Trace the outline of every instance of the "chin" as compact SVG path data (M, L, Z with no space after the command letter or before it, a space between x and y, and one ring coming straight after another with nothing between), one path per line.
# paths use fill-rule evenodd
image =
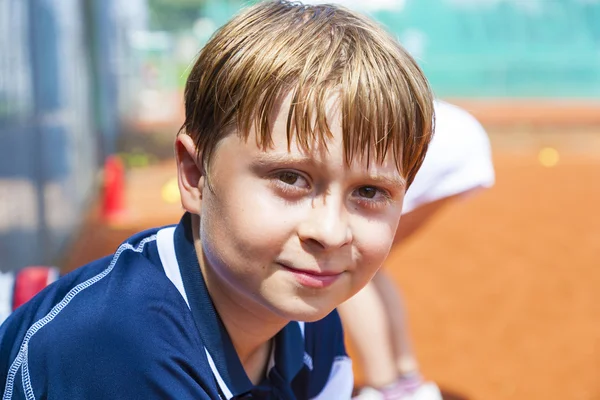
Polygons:
M287 320L293 321L314 322L324 318L334 310L336 306L331 304L329 301L327 305L323 304L318 304L314 301L309 302L298 299L294 304L285 304L273 305L274 311Z

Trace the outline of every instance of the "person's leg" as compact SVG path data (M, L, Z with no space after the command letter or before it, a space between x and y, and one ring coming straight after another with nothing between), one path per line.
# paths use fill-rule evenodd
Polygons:
M381 269L369 284L359 293L338 308L348 335L354 346L355 353L364 375L364 387L355 399L366 400L413 399L413 395L419 391L423 383L411 344L404 316L403 302L393 283ZM438 400L439 397L422 397L428 400Z
M388 311L381 298L375 285L371 282L353 297L337 308L344 324L345 331L352 343L355 353L364 375L364 382L367 386L379 388L392 384L398 379L398 372L395 365L393 342L390 336L390 329Z
M419 368L416 356L413 349L406 318L406 311L400 291L389 275L382 268L375 276L372 281L385 308L391 333L392 347L394 351L395 366L398 375L403 376L418 374ZM393 246L398 247L422 228L440 210L449 203L464 194L441 199L424 205L404 215L398 228Z
M406 310L402 296L400 291L385 271L382 270L377 273L372 282L375 286L385 308L391 333L390 337L392 341L392 345L396 370L400 376L407 376L413 374L418 373L419 368L416 356L414 352L407 322Z

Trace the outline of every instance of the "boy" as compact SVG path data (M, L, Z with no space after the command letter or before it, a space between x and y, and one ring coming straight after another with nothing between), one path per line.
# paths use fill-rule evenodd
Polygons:
M97 261L64 276L10 316L0 329L0 375L5 399L23 398L98 399L116 398L237 399L349 399L352 388L351 366L344 349L341 324L334 308L360 290L380 267L389 252L401 213L403 195L422 162L432 133L433 101L426 79L410 56L372 22L335 6L310 6L280 1L260 3L246 10L220 29L201 51L185 89L186 120L175 144L181 200L186 212L178 226L142 232L121 245L114 255Z

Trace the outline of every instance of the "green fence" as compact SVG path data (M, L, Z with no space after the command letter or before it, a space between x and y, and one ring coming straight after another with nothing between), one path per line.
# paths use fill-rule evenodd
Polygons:
M389 6L380 10L368 10L370 14L388 28L418 58L438 96L463 97L570 97L585 98L600 97L600 1L587 0L398 0L395 8L392 1L381 2ZM204 14L219 26L242 6L253 1L221 0L208 0ZM354 5L371 3L371 2L345 1Z

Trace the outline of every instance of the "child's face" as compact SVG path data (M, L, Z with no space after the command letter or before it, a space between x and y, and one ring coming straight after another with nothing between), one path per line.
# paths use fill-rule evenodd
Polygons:
M276 118L272 134L273 147L265 151L257 147L254 133L245 141L237 135L229 135L220 142L212 160L210 175L213 192L205 186L202 190L200 235L205 259L219 281L220 289L237 296L244 304L259 304L284 319L309 321L319 319L360 290L371 278L388 255L401 213L404 190L403 181L391 159L382 164L372 163L368 165L358 157L349 168L345 162L339 113L332 101L328 114L333 137L328 143L328 150L318 147L309 152L303 151L293 141L288 152L286 121L289 102L284 102Z

